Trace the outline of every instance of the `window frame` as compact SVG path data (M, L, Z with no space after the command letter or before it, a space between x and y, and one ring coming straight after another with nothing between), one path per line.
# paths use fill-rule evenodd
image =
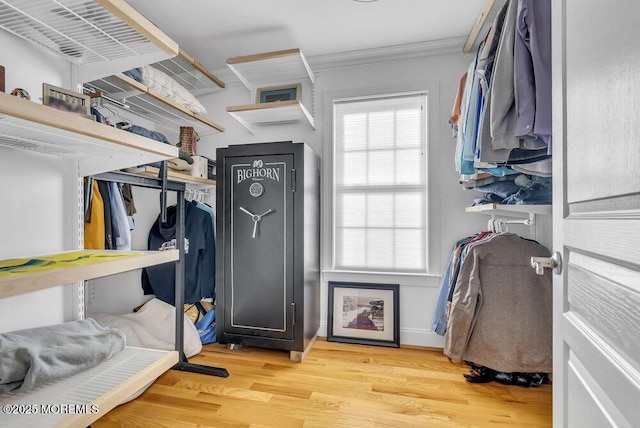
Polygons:
M335 97L330 100L329 119L331 123L331 132L328 144L331 156L330 161L331 165L330 186L325 187L330 194L330 252L329 264L327 272L340 272L364 275L415 276L421 277L429 275L430 269L430 222L430 197L431 190L429 168L429 142L432 137L430 127L432 106L430 100L430 90L415 90L413 91L406 91L360 94L352 96ZM336 111L336 105L353 102L362 102L407 97L423 97L422 103L423 108L421 129L422 139L420 145L421 155L424 156L421 172L423 183L402 185L380 185L381 190L384 186L392 191L401 188L409 189L413 187L422 191L424 188L425 194L422 210L424 218L423 229L424 266L420 269L406 269L378 270L359 267L338 266L336 262L338 253L336 236L337 232L337 208L336 198L340 195L348 192L337 192L336 178L337 152L336 136L337 130L336 122L338 118ZM362 190L369 188L376 187L375 185L365 185ZM364 194L375 193L364 190ZM403 192L394 192L395 195Z

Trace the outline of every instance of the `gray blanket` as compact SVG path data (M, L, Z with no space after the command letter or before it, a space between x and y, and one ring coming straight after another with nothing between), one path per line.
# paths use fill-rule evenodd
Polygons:
M121 331L100 326L92 319L81 320L55 325L11 332L0 335L0 394L15 390L22 392L32 389L58 378L68 376L98 364L124 349L125 337Z

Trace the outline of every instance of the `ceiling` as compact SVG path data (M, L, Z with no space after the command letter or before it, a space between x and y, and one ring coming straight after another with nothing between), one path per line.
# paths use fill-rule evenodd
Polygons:
M486 0L379 0L371 2L359 2L352 0L190 0L178 2L174 0L126 0L134 7L175 40L186 51L211 70L224 69L226 58L298 47L309 57L462 37L467 37Z

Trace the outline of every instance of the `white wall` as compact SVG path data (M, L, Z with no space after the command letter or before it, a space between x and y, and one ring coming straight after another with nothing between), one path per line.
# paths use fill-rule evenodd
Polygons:
M322 323L319 334L326 335L327 294L327 280L344 280L400 283L401 343L425 346L443 346L442 338L429 331L441 273L445 267L453 244L457 239L486 228L487 217L464 213L464 207L470 205L474 195L461 189L453 165L454 143L447 123L460 76L465 72L472 56L460 54L450 54L323 71L317 72L317 94L315 114L317 130L313 130L307 123L263 126L253 135L226 113L226 106L247 103L248 91L242 84L230 84L224 91L208 95L200 98L214 120L226 127L225 133L203 139L197 149L206 156L215 157L215 148L240 143L292 140L309 144L322 158L325 175L323 182L323 252L325 256L322 286ZM427 89L430 97L429 134L430 225L429 230L430 276L380 276L332 273L327 262L328 240L329 195L326 178L329 166L326 162L331 142L331 99L356 94L379 94Z
M37 153L1 147L0 152L0 193L3 207L0 211L0 258L9 258L74 249L77 244L73 230L76 216L75 169L72 161ZM68 63L4 31L0 31L0 64L6 68L6 89L8 93L17 86L27 90L35 102L40 102L43 82L65 87L70 83L70 67ZM0 300L0 332L51 324L71 319L74 310L71 295L72 287L59 287Z

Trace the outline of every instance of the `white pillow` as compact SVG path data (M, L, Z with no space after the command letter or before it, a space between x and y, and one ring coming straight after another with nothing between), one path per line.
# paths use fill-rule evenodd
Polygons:
M176 102L191 111L206 116L207 112L203 105L185 88L172 78L165 73L148 65L141 66L142 83L150 88Z
M175 346L175 307L155 298L145 304L138 312L120 315L115 315L100 313L91 313L86 316L96 320L100 325L117 328L123 331L127 339L127 346L132 346L165 350L173 350ZM189 318L184 314L184 353L188 358L202 351L202 344L197 330Z

